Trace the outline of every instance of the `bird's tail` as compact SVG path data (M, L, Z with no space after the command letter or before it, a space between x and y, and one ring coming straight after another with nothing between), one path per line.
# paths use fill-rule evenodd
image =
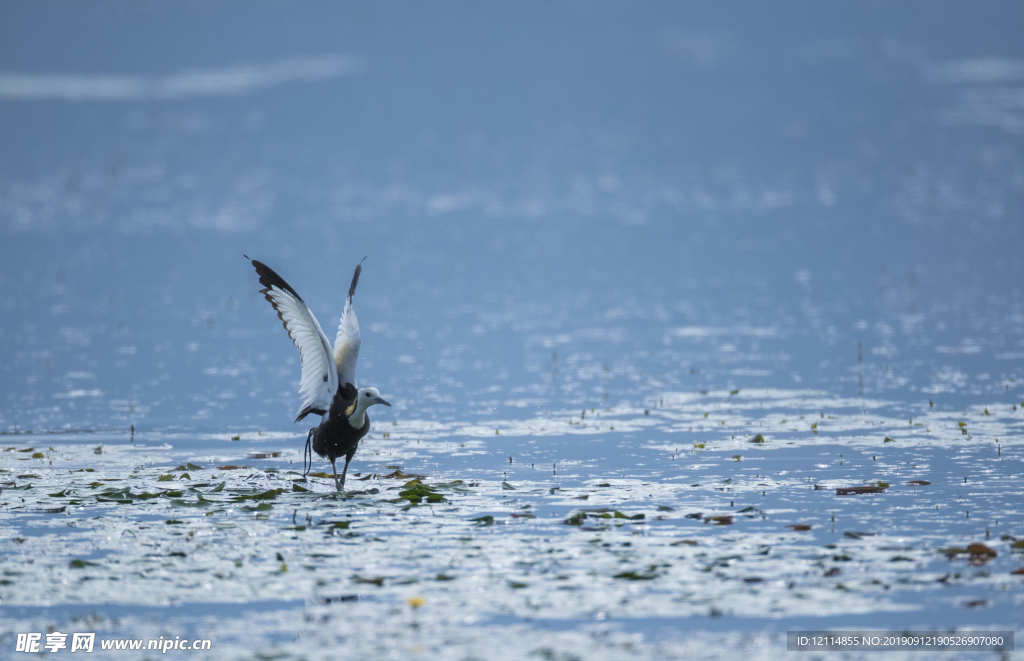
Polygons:
M361 264L357 264L350 286L347 299L350 303L355 292L361 272Z

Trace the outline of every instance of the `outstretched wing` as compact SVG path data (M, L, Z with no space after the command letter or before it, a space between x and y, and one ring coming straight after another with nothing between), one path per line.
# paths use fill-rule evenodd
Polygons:
M358 321L352 305L352 301L361 271L361 263L355 269L339 326L334 346L334 360L341 385L350 384L354 387L357 387L355 372L361 340Z
M310 413L327 414L338 385L338 373L331 359L331 345L312 312L298 294L276 272L257 260L251 260L259 276L259 282L265 287L261 291L274 308L293 342L299 350L302 370L299 392L302 399L296 422L301 420Z

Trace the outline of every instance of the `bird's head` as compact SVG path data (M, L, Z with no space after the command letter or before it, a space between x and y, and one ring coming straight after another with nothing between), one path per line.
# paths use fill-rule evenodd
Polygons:
M372 387L366 387L358 390L357 406L364 409L375 404L382 404L390 407L392 405L382 398L378 390Z

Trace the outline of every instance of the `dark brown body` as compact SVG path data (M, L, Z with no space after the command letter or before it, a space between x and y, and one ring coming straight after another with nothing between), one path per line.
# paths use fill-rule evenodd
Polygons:
M319 426L310 430L313 451L330 461L334 469L336 484L338 480L335 462L337 458L345 456L345 464L338 489L343 487L349 464L357 450L359 442L370 430L370 420L368 414L364 412L364 424L358 429L350 424L349 417L355 410L355 401L358 394L355 388L350 384L345 384L336 393L327 416Z

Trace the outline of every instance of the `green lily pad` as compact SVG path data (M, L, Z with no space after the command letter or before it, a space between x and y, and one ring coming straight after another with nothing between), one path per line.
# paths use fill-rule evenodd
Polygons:
M400 498L408 500L412 505L417 505L424 499L431 503L444 501L444 496L438 492L432 487L423 483L417 478L410 481L403 485L404 489L398 493Z
M656 578L660 575L654 571L639 572L635 571L628 571L626 572L622 572L614 575L613 578L631 580L651 580Z
M282 488L277 488L254 494L245 494L236 496L231 500L234 502L243 502L249 500L265 500L274 499L286 490Z
M382 586L385 580L385 577L364 577L356 575L351 577L352 583L363 584L371 584L379 586Z

